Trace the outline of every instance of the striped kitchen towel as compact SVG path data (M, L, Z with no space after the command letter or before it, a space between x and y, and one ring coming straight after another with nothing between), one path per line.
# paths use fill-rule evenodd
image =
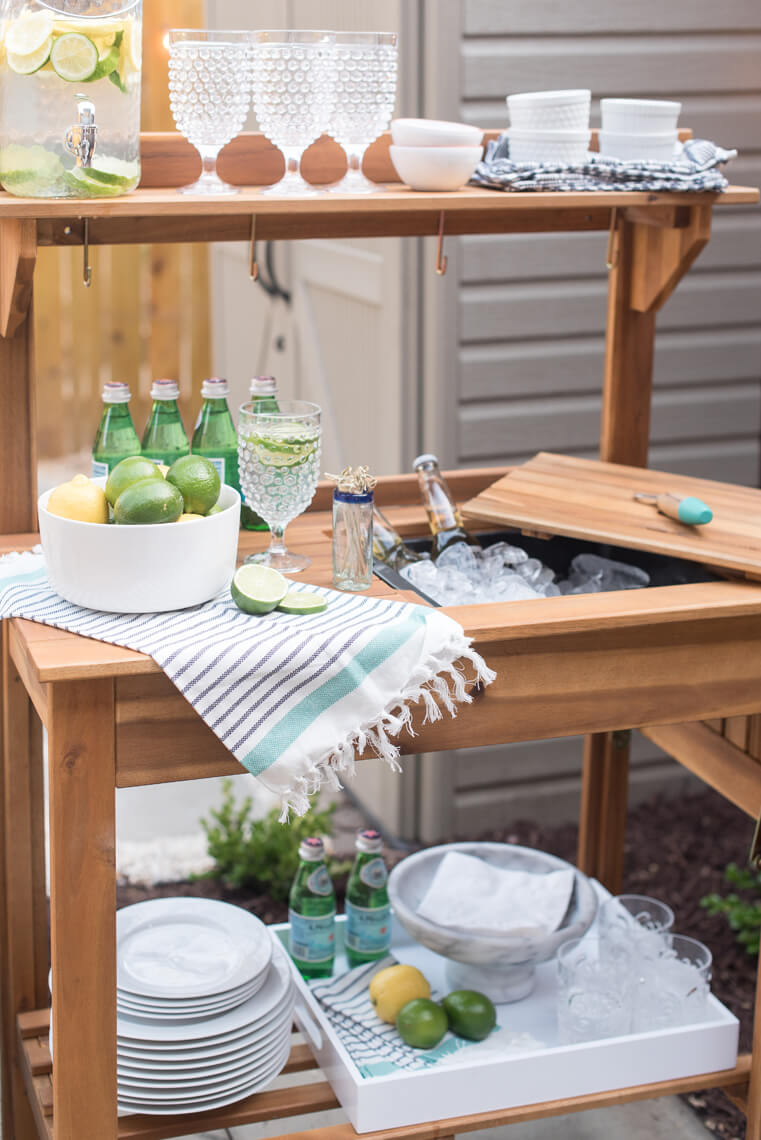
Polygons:
M121 615L89 610L65 602L49 585L41 552L24 552L0 558L0 618L22 617L150 655L239 762L281 800L284 820L291 809L302 815L309 806L308 798L327 778L337 787L340 776L351 776L355 759L369 749L398 770L399 749L390 739L411 728L413 704L423 701L428 722L442 718L441 706L454 717L457 703L470 701L465 682L491 683L496 675L473 650L462 628L439 610L389 600L320 589L329 605L322 615L294 616L277 612L256 618L239 611L226 590L209 603L192 609L161 614Z
M737 150L726 150L709 141L696 139L686 141L672 160L666 163L647 161L621 160L590 152L585 161L577 165L516 163L510 160L508 135L504 134L497 140L489 143L484 158L477 168L471 181L476 185L501 190L526 191L554 190L559 191L669 191L680 192L723 191L729 183L717 167L737 156Z

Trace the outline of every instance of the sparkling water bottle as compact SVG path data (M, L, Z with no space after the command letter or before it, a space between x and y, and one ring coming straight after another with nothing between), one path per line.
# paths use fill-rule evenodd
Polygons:
M391 911L387 887L388 874L382 855L383 845L381 835L375 830L367 829L359 832L356 841L357 853L348 883L346 895L346 956L351 967L379 960L388 954L391 938Z
M258 413L271 412L276 413L280 411L277 399L277 380L273 377L262 376L253 378L250 385L250 397L254 406L253 411ZM264 532L269 530L267 523L243 501L241 515L241 525L243 529Z
M305 979L328 977L332 975L335 953L335 925L336 903L334 888L326 865L324 845L320 838L307 838L301 842L299 849L300 864L289 895L290 955Z
M191 452L205 457L216 467L222 483L233 487L240 492L238 461L237 434L227 401L229 386L225 379L214 378L203 381L202 393L203 402L192 438Z
M151 415L142 439L142 455L158 464L170 466L178 459L190 453L190 445L182 423L177 402L179 397L179 385L173 380L161 379L154 382L151 393L154 402Z
M105 384L103 395L104 410L93 446L92 457L92 478L108 476L113 468L124 459L141 454L140 441L133 423L129 408L131 393L128 384L113 382Z
M456 543L465 543L479 548L480 542L466 531L457 505L441 473L437 457L427 454L418 457L413 464L413 468L417 475L433 539L431 556L435 560L447 549Z

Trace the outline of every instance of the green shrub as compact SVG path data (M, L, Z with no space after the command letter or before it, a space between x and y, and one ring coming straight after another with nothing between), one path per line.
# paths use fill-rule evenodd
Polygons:
M701 904L710 914L726 916L731 929L736 932L736 940L750 955L758 955L761 936L761 873L747 868L740 868L731 862L726 868L724 877L728 884L737 889L725 897L715 893L702 898ZM743 897L736 891L745 892Z
M298 866L298 847L301 839L314 835L332 835L332 820L335 804L324 811L310 809L307 814L286 824L279 823L279 810L275 809L259 820L252 817L252 800L249 796L238 807L235 802L232 780L224 780L222 806L210 811L210 820L202 819L201 824L207 836L207 850L215 865L204 877L218 879L231 888L258 887L275 899L285 901Z

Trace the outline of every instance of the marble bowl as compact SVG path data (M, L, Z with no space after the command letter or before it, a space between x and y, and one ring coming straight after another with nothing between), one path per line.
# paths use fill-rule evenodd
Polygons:
M496 1003L515 1001L526 997L533 990L536 964L553 958L560 945L569 940L583 936L593 921L597 910L597 897L588 878L564 860L533 849L507 844L474 842L449 844L424 850L406 858L392 870L388 883L389 896L396 917L416 941L447 959L447 980L453 989L474 989L486 994ZM487 936L456 927L447 927L423 918L417 912L441 861L450 850L477 857L497 867L540 875L559 870L574 869L575 881L568 909L560 927L552 933L539 936L521 935Z

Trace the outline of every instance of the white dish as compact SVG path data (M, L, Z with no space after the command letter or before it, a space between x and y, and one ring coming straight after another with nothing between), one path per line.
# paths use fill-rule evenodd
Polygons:
M411 189L419 191L454 191L467 184L481 159L483 154L481 146L451 147L402 147L391 145L390 156L398 175Z
M75 521L50 514L46 508L51 491L40 497L38 507L41 541L51 586L69 603L95 610L122 613L166 612L204 604L229 585L235 570L239 535L240 497L237 491L225 484L220 495L221 512L200 520L179 524L131 526L102 525ZM96 483L104 488L106 479L96 479Z
M634 133L653 134L676 130L682 107L681 102L661 100L605 98L600 101L602 121L602 129L614 133Z
M282 1026L274 1033L247 1051L229 1055L213 1064L188 1068L168 1066L164 1069L156 1069L151 1062L143 1066L132 1064L128 1065L119 1060L117 1066L118 1075L127 1082L155 1086L161 1088L167 1084L183 1086L192 1081L203 1084L210 1080L248 1068L256 1061L270 1057L278 1051L292 1031L292 1024Z
M202 1021L178 1025L170 1023L155 1023L137 1020L123 1016L117 1016L117 1046L124 1042L134 1041L141 1043L165 1042L175 1045L181 1042L212 1040L239 1030L249 1030L290 996L293 988L293 980L290 962L284 950L276 946L267 980L261 990L246 1002L232 1010Z
M153 1019L161 1021L191 1021L210 1017L229 1010L246 1001L256 993L259 987L252 988L243 995L198 1007L179 1010L163 1009L152 1009L122 998L117 1000L117 1006L118 1012L131 1016L149 1020Z
M222 1091L219 1086L228 1087L232 1084L239 1084L270 1066L274 1059L281 1054L290 1035L290 1026L287 1033L283 1032L266 1043L267 1047L248 1057L239 1059L237 1063L228 1067L220 1067L207 1073L193 1073L175 1076L167 1073L161 1078L156 1078L148 1071L135 1074L126 1072L122 1069L118 1070L119 1088L127 1090L127 1095L139 1095L148 1099L164 1095L169 1091L176 1093L178 1098L194 1097L205 1094L207 1090Z
M522 130L511 127L507 132L510 149L510 160L519 163L544 163L564 165L573 165L583 163L587 158L591 136L591 130Z
M195 1062L207 1062L210 1057L221 1056L247 1048L284 1021L290 1010L290 1000L253 1025L213 1039L192 1042L185 1048L182 1042L140 1044L134 1041L126 1042L119 1040L117 1046L118 1059L144 1061L158 1065L180 1063L183 1067Z
M394 146L407 147L457 147L480 146L483 138L483 129L471 125L444 121L415 118L400 118L391 122L391 132Z
M180 998L172 996L156 997L145 995L137 995L117 987L117 1001L125 1000L144 1007L166 1011L176 1011L191 1008L197 1008L204 1004L208 1004L230 999L238 996L243 1000L251 996L254 988L260 988L266 977L266 969L259 976L234 988L218 993L188 998Z
M599 132L599 146L601 155L623 160L667 162L675 157L681 150L676 130L655 134L622 134L605 131Z
M529 92L511 95L506 98L512 127L525 130L544 129L571 130L582 130L588 128L591 102L591 91L586 89Z
M212 900L192 898L170 898L152 900L124 908L117 913L117 984L122 991L130 994L167 998L209 997L241 986L263 975L270 961L272 943L262 922L241 908Z

